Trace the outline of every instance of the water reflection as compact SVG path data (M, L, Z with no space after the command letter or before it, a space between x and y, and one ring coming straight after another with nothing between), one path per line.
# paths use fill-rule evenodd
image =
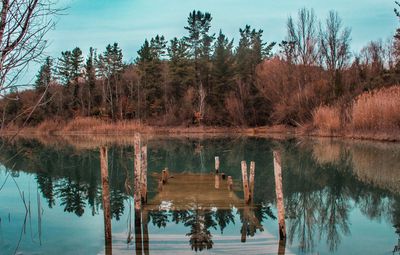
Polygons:
M106 243L105 254L111 254L111 247L119 253L123 250L134 248L138 254L150 254L153 246L152 238L155 233L177 233L186 239L186 251L203 252L211 249L216 252L223 247L222 236L232 236L231 244L245 242L249 245L258 238L268 236L274 240L273 254L298 253L335 253L340 254L357 253L364 237L356 235L363 224L373 222L381 225L384 232L375 233L375 229L365 230L365 238L373 242L376 238L375 253L387 251L399 252L397 241L400 237L400 171L400 146L396 144L382 144L362 142L354 143L332 140L300 140L275 141L260 138L176 139L148 139L148 204L139 211L132 210L134 189L133 181L134 149L131 143L120 145L108 144L108 157L109 209L112 220L112 245ZM88 217L103 216L103 210L107 211L103 198L104 187L100 167L99 148L95 146L83 149L67 145L46 145L34 140L20 140L5 145L0 153L0 163L7 168L0 173L0 185L5 180L8 184L7 188L12 190L10 173L21 186L24 179L18 175L32 174L38 188L37 236L46 244L35 250L40 251L51 245L48 226L42 229L42 221L52 216L49 212L61 208L64 212L89 222ZM221 192L221 199L216 192L208 202L198 194L194 197L188 190L174 191L186 200L179 205L171 206L162 195L171 192L166 186L162 192L158 192L158 177L162 169L168 167L174 177L170 182L179 181L179 175L198 174L210 177L210 190ZM276 203L272 149L282 150L282 177L288 242L286 246L278 241L277 222ZM234 201L235 197L243 201L240 166L241 160L255 160L256 172L253 203L247 206ZM24 229L30 217L21 215L21 243L15 249L20 250L32 249L38 245L27 241ZM215 175L214 159L218 154L220 161L219 173L233 177L233 191L229 191L225 180L219 175ZM7 226L5 218L9 211L6 206L0 207L1 231L11 228L12 220ZM117 232L125 231L124 246L115 246L119 241ZM342 250L342 243L354 243L353 252ZM12 254L14 249L0 241L0 249ZM176 242L165 247L172 250L182 248ZM378 236L386 236L386 242L378 241ZM258 247L252 252L257 254L264 252ZM193 193L200 193L198 187L192 187ZM266 251L270 241L263 239ZM64 217L58 213L52 220ZM135 217L132 225L131 218L133 211ZM244 253L238 248L235 252L239 254ZM0 190L0 200L5 191ZM220 204L223 199L230 204ZM12 238L3 235L6 241ZM95 246L92 251L101 247Z

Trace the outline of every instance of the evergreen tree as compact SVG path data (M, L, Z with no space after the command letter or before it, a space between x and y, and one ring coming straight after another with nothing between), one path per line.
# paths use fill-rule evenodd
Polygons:
M123 110L120 104L119 98L121 93L119 86L124 65L123 66L122 57L123 59L122 51L116 42L112 45L108 45L105 52L99 55L97 62L98 71L104 82L106 82L106 87L103 86L103 97L105 101L109 103L109 109L112 119L116 119L118 110L120 118L122 118L122 112Z
M49 56L45 59L45 63L40 67L39 72L36 77L35 85L35 89L39 92L41 93L44 92L45 88L49 85L52 79L52 60Z
M233 90L234 84L234 65L233 44L233 40L229 41L224 34L220 31L216 41L214 45L214 53L212 59L212 79L208 99L207 101L209 105L213 106L214 112L214 116L213 120L217 124L223 124L224 116L226 116L226 113L224 105L225 99L229 92Z
M61 52L61 56L58 60L57 66L56 68L58 77L62 84L66 85L64 86L68 86L71 84L72 74L72 66L71 61L72 55L71 51L63 51L65 52Z
M162 59L165 55L166 51L166 42L164 36L157 35L156 37L151 39L149 44L148 40L146 40L138 52L138 57L136 61L140 72L141 89L141 94L140 98L144 100L143 109L137 109L144 113L144 117L157 116L165 112L165 97L166 91L165 87L166 83L163 80L163 66Z
M265 58L269 58L272 54L271 51L276 42L273 42L268 44L263 42L261 37L263 32L264 31L252 29L248 24L244 29L239 29L241 37L236 52L236 68L237 76L240 86L242 87L238 92L243 103L244 109L244 115L247 119L247 124L254 126L259 125L265 125L267 120L269 109L269 105L263 98L255 85L256 79L255 74L257 65L261 63Z
M96 82L95 57L96 58L94 49L90 46L89 53L89 54L87 58L85 66L86 86L88 93L88 114L90 115L92 107L93 100L92 98L94 93Z
M168 94L168 98L172 99L172 104L179 105L180 101L184 95L185 91L194 84L194 71L193 67L190 63L189 56L189 49L184 39L179 39L175 38L170 41L170 45L168 48L169 63L170 85L170 89Z
M198 91L198 102L196 102L200 119L204 118L205 106L205 98L210 89L209 83L210 73L210 66L211 48L214 38L214 34L210 35L209 32L211 25L212 18L210 12L203 13L200 11L193 10L189 15L188 20L188 24L185 28L189 34L185 39L186 42L189 47L190 51L189 51L194 63L195 78L197 93Z

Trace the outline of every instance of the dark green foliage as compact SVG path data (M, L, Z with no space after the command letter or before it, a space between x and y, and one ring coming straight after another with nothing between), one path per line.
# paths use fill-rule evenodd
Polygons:
M165 104L164 100L166 91L166 84L163 75L163 63L162 59L166 53L166 42L164 36L157 36L151 39L149 43L146 39L138 53L138 57L136 61L140 74L141 98L144 102L139 110L144 118L158 116L165 112Z
M45 63L40 67L39 72L36 77L35 88L38 91L42 93L52 80L52 60L49 56L45 59Z
M256 67L265 59L271 56L271 51L276 42L268 44L263 42L261 37L263 32L262 30L251 29L250 25L246 25L244 29L239 29L241 37L239 41L239 44L236 50L236 72L237 78L241 86L241 88L238 93L243 102L244 108L244 116L246 116L246 121L248 125L253 126L263 125L267 124L268 117L270 110L268 103L261 95L255 84L256 76Z

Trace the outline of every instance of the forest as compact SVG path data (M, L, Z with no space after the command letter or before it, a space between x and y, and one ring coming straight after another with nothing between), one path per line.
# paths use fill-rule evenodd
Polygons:
M319 19L313 9L301 8L296 16L288 18L286 27L287 35L280 43L264 40L263 31L247 25L239 30L239 41L227 37L221 30L216 34L210 32L213 17L209 12L194 11L189 14L185 28L187 34L181 38L166 39L162 34L146 40L137 52L137 58L131 63L123 62L123 54L133 55L133 53L124 53L117 42L110 44L103 50L90 48L86 57L79 47L64 51L57 57L46 57L36 77L35 84L30 89L20 90L11 87L8 95L0 100L1 128L43 125L50 122L59 125L77 118L91 118L109 122L128 121L139 121L150 126L200 126L255 127L270 125L284 125L297 127L309 124L317 128L335 131L351 123L352 128L379 129L397 129L400 122L398 111L400 92L398 85L400 78L400 28L388 39L368 42L358 53L351 50L351 29L345 26L336 11L330 11L326 18ZM394 15L400 16L396 9ZM385 116L384 120L378 118Z

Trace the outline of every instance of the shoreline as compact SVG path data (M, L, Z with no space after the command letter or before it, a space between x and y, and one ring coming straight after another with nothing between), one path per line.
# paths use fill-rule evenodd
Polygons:
M120 129L118 125L108 124L107 129L85 129L67 130L63 129L49 130L45 130L31 127L19 129L7 129L0 132L0 137L5 137L14 136L18 137L53 136L131 136L138 132L146 135L177 136L220 136L243 135L253 137L267 137L279 139L291 138L292 137L335 138L348 139L365 140L387 142L400 142L400 130L397 132L373 131L358 131L326 132L314 129L312 130L302 127L298 128L284 126L280 125L276 126L267 126L251 128L243 127L217 127L207 126L185 127L180 126L176 127L144 126Z

